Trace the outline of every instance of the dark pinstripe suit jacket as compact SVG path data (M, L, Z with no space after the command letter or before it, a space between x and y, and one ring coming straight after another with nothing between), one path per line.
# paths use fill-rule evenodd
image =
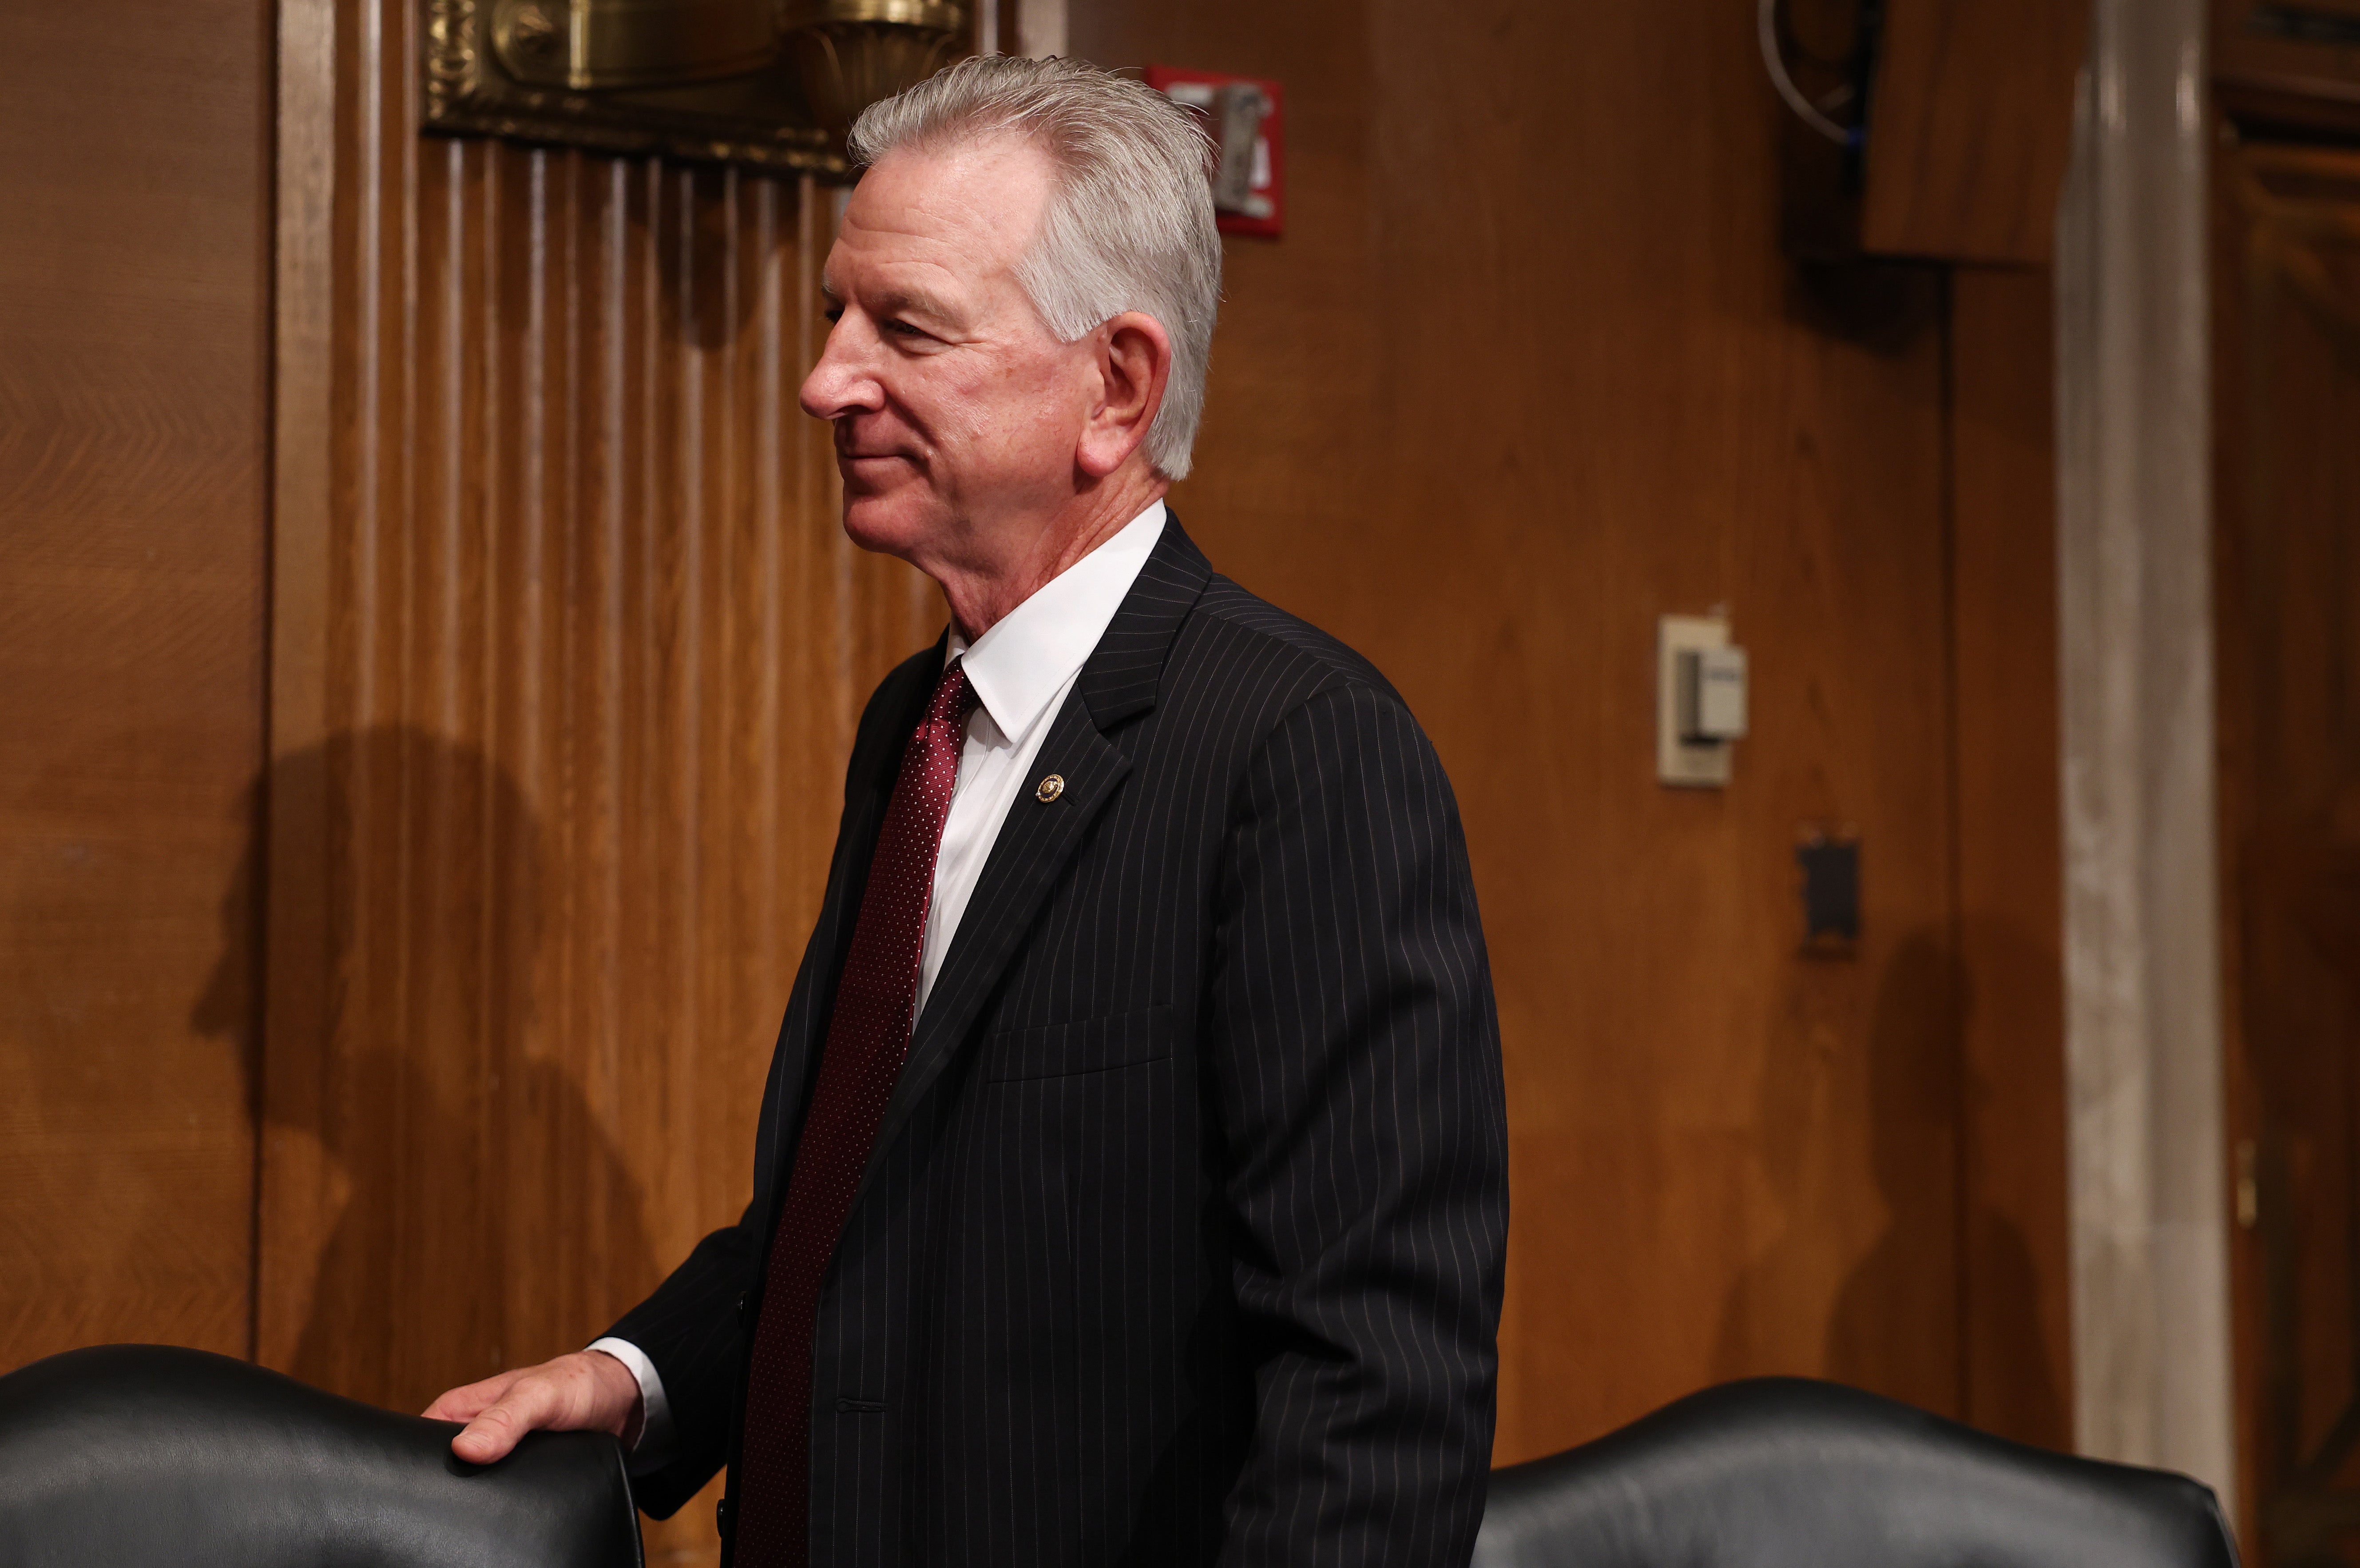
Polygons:
M1120 1563L1446 1568L1467 1563L1487 1486L1506 1212L1504 1113L1494 1003L1459 815L1437 758L1393 688L1350 650L1218 576L1173 521L1044 739L1036 771L1066 780L1059 799L1019 794L932 991L828 1279L817 1327L812 1425L812 1562L825 1568L1089 1568ZM759 1121L753 1202L612 1330L651 1356L675 1413L681 1455L637 1488L644 1508L671 1512L736 1456L748 1338L778 1203L900 753L941 670L939 648L908 660L879 687L859 726L826 898L788 1007Z

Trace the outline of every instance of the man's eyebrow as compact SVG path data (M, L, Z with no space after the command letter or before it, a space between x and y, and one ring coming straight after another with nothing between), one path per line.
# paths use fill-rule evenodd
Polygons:
M869 302L875 311L889 315L909 314L925 317L945 324L960 324L965 315L942 298L924 290L904 286L880 287L869 296ZM818 285L821 295L832 307L844 305L844 295L825 275Z
M944 323L958 322L961 315L941 298L923 290L902 287L880 290L878 296L878 304L890 313L923 315Z

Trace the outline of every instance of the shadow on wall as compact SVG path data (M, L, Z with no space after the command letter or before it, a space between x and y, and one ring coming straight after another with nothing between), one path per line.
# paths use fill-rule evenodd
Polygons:
M1823 1238L1808 1255L1793 1243L1775 1244L1743 1273L1725 1301L1713 1365L1717 1379L1784 1373L1828 1377L2028 1441L2052 1443L2066 1429L2056 1377L2043 1350L2033 1255L2020 1229L2005 1215L1960 1202L1960 1141L1968 1108L1983 1089L1963 1072L1958 1024L1972 1005L1946 945L1925 933L1903 940L1881 973L1865 1049L1866 1173L1885 1218L1874 1242L1845 1268L1839 1227L1813 1227ZM1790 1215L1816 1202L1862 1207L1851 1187L1862 1174L1821 1143L1821 1129L1844 1119L1815 1112L1814 1097L1841 1092L1844 1047L1824 1028L1797 1030L1772 1050L1760 1121L1765 1168L1775 1201ZM1965 1409L1961 1264L1972 1260L1976 1348L2010 1358L2000 1385L2006 1409Z
M266 822L265 799L325 802L331 864L324 867L330 1025L315 1038L266 1036L255 1100L271 1147L310 1139L319 1160L266 1158L264 1182L319 1180L325 1193L265 1193L263 1358L306 1381L393 1409L419 1409L444 1387L584 1344L657 1279L636 1181L574 1074L585 1065L538 1003L563 977L542 942L552 894L541 828L527 797L484 753L406 726L353 731L278 762L248 795L249 821ZM258 826L224 902L224 955L193 1009L194 1028L233 1041L249 1014L249 891L266 862ZM322 1215L317 1235L272 1235L268 1217L287 1212ZM269 1326L279 1300L303 1324L291 1347Z

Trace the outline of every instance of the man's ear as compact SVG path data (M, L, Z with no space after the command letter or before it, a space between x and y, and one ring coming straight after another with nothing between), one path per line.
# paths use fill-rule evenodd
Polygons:
M1092 478L1103 478L1119 469L1142 444L1164 399L1172 367L1171 340L1161 323L1143 313L1127 312L1109 320L1092 335L1098 382L1098 395L1085 422L1076 452L1077 466Z

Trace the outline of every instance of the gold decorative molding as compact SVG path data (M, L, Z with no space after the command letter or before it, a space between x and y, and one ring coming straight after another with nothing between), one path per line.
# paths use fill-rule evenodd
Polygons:
M835 137L819 123L794 73L777 67L775 38L765 53L725 48L710 60L677 51L654 67L662 82L594 88L574 84L588 80L628 81L633 73L622 60L601 58L578 22L590 15L588 0L426 0L421 8L423 126L435 133L502 137L627 155L660 155L840 178L847 171ZM727 5L686 5L712 24L703 37L731 45ZM542 84L519 79L519 69L545 77ZM716 69L734 71L719 80L683 80L711 75Z
M818 121L839 137L846 133L863 107L933 73L966 50L967 21L964 9L945 0L793 0L788 6L783 38L786 50Z

